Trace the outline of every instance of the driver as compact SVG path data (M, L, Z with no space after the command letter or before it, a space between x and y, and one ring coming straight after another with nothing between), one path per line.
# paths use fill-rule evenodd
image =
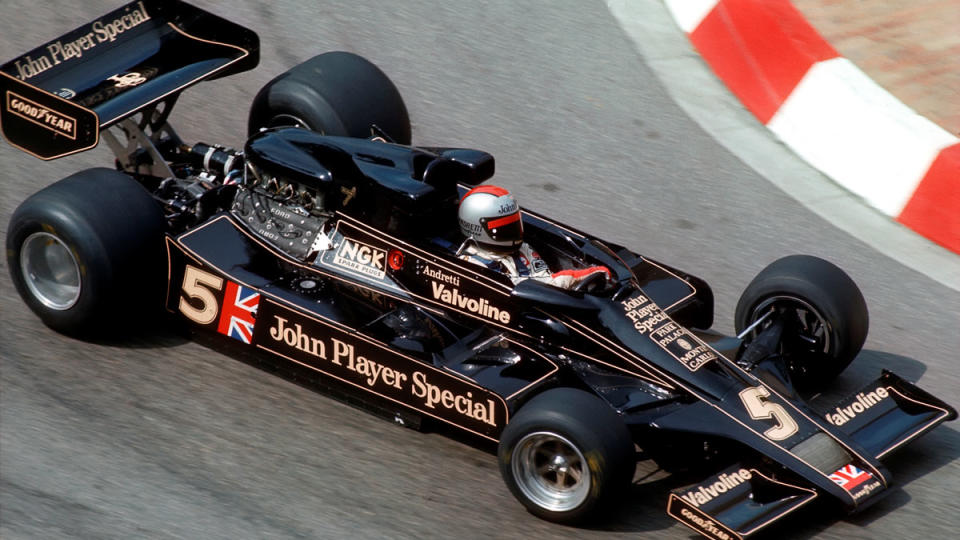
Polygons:
M599 273L604 273L608 282L612 277L610 271L606 266L594 266L582 269L569 269L552 272L540 256L523 239L523 226L519 206L508 190L494 185L484 185L475 188L466 193L460 201L458 215L461 232L468 239L474 240L461 252L460 258L501 272L509 276L514 283L530 278L562 288L569 289Z

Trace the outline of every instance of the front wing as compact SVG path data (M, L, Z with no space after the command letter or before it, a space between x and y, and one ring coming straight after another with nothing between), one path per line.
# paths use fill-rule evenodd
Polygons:
M812 501L822 493L813 488L775 479L773 474L758 469L737 464L697 484L672 492L667 507L668 514L705 537L720 540L747 537ZM879 460L943 422L957 418L955 409L911 383L884 369L881 376L840 402L824 415L825 420ZM875 501L886 489L868 472L853 463L840 467L829 478L846 490L860 503ZM859 511L870 503L853 507Z
M957 418L957 412L946 403L889 371L885 370L880 377L845 399L824 415L825 419L879 459L884 457L942 423Z
M817 490L780 481L754 467L745 467L738 464L728 468L696 485L670 493L667 509L668 514L705 537L720 540L727 540L745 537L814 500L818 495Z

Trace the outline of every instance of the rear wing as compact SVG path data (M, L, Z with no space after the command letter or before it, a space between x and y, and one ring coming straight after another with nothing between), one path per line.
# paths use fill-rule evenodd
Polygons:
M175 99L182 90L196 83L252 69L259 62L259 39L255 32L178 0L136 0L0 66L0 131L10 144L41 159L49 160L90 149L98 144L100 131L156 103Z

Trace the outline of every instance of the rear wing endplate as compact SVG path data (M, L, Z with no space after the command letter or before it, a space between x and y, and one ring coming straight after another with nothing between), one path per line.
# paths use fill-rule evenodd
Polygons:
M174 98L184 89L202 80L208 80L252 69L259 62L259 41L255 32L178 0L136 0L0 66L0 130L11 145L42 159L52 159L87 150L97 145L100 131L158 102Z

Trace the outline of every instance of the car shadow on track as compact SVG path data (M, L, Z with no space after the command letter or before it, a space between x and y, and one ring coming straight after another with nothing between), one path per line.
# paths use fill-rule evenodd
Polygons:
M122 330L115 332L77 338L86 343L99 346L133 349L156 349L173 348L194 341L191 337L189 330L184 323L167 316L156 316L154 317L146 317L139 323L130 325Z
M864 385L880 377L882 370L886 369L911 382L919 381L928 368L921 362L911 358L874 350L863 350L843 373L819 392L811 396L807 396L807 400L813 409L822 412L832 409L836 403L862 389Z
M913 498L903 488L917 480L935 473L955 460L960 454L960 432L948 426L940 426L886 459L884 463L893 474L894 486L888 496L863 512L849 517L845 520L851 523L864 526L909 503Z

